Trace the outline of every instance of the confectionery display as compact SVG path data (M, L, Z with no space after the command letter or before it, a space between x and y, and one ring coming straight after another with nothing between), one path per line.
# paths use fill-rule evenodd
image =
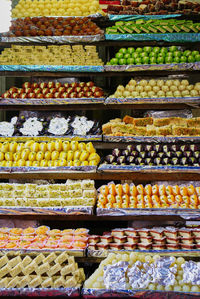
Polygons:
M25 142L20 142L18 143L15 141L0 143L0 167L28 167L32 166L37 167L47 167L70 166L97 166L100 160L100 158L91 142L87 143L80 142L74 141L62 141L60 138L55 141L45 142L36 142L32 140Z
M95 186L93 180L70 180L68 179L65 184L50 184L46 185L30 184L18 184L0 183L0 206L3 207L52 207L85 206L94 206L96 201L96 191Z
M79 135L83 136L88 135L100 135L101 131L99 124L99 122L95 121L89 120L84 116L70 116L66 118L59 115L55 116L39 117L27 117L22 114L18 117L13 117L10 122L4 121L0 122L0 135L9 137L16 136L69 136L73 135L74 136Z
M54 82L50 81L48 82L43 82L39 83L35 82L34 83L26 82L19 88L14 86L9 89L9 90L2 94L1 98L12 98L31 99L35 98L40 99L49 99L53 98L57 99L64 98L97 98L105 96L103 90L99 87L95 86L94 82L90 81L86 82L81 82L65 83L63 84L59 82Z
M119 21L115 22L115 25L106 28L106 34L132 34L130 35L138 34L153 33L151 34L160 33L192 33L196 33L200 32L200 23L195 23L191 20L186 20L166 19L162 20L158 19L151 19L149 20L139 19L135 21Z
M190 84L188 80L184 79L185 80L177 80L179 79L169 80L171 79L165 80L160 79L142 80L138 81L131 79L126 86L120 85L117 88L114 94L109 96L112 98L143 98L141 99L148 98L165 98L171 97L176 98L185 97L183 98L192 97L200 97L200 81L194 84Z
M32 254L26 253L20 254L16 253L12 253L1 254L0 261L0 265L1 273L0 282L1 288L64 288L75 287L79 285L84 281L85 277L84 270L78 267L77 263L75 263L74 257L69 255L65 252L57 254L55 253L36 253Z
M118 184L110 183L107 185L102 185L99 190L97 207L102 208L137 208L141 209L146 208L165 208L200 209L200 187L195 187L192 185L185 186L158 185L149 185L143 186L142 184L138 185L130 184Z
M103 32L97 25L87 18L68 18L68 19L61 17L56 19L52 17L40 17L30 18L28 17L23 19L18 19L12 20L9 32L6 36L14 37L23 36L57 36L80 35L93 35L102 34Z
M157 47L159 46L151 47L147 46L142 48L140 47L136 48L130 47L132 48L121 48L109 62L107 62L107 65L130 65L153 64L167 64L188 63L192 63L200 61L200 56L199 51L195 50L194 51L181 49L176 46L164 47Z
M95 250L118 250L157 250L185 250L200 249L200 228L192 228L184 227L180 228L172 227L153 227L151 228L124 228L114 229L110 232L105 232L102 236L94 235L89 236L88 243L88 249Z
M124 290L137 290L141 289L150 290L189 292L198 292L200 291L198 283L199 269L198 262L192 261L191 259L186 261L183 257L177 257L172 256L168 257L164 256L162 257L158 255L153 256L148 254L136 253L134 252L129 254L117 253L110 253L106 259L102 261L98 268L86 281L84 285L85 288L101 289ZM191 275L191 271L195 271L193 275Z
M126 115L122 120L118 118L110 121L102 126L102 130L104 135L118 136L199 136L200 132L200 127L199 129L200 122L200 117L190 118L171 117L165 118L154 118L150 117L142 118L135 118Z
M178 0L167 0L159 1L161 0L156 0L140 1L142 2L137 1L123 0L121 4L123 5L108 5L108 6L107 10L108 14L121 15L154 15L181 14L188 15L195 14L199 14L200 9L200 5L198 2L194 2L190 1L185 2Z
M10 229L5 227L0 229L0 249L28 249L32 250L37 249L45 250L50 249L63 249L67 250L76 249L85 249L87 245L88 235L88 230L84 228L74 229L66 229L62 231L58 229L54 229L50 230L47 226L41 226L37 228L28 227L27 229L15 228Z
M3 50L0 56L0 65L103 65L102 60L98 56L98 54L96 50L96 46L87 45L83 47L82 45L63 45L59 46L53 45L45 47L46 46L30 46L12 45L11 48L7 48Z
M70 1L66 0L20 0L17 4L12 11L12 17L15 18L33 17L38 16L85 16L92 15L98 13L104 14L100 7L98 0L88 0L90 1L83 0L79 0L75 2L71 0Z

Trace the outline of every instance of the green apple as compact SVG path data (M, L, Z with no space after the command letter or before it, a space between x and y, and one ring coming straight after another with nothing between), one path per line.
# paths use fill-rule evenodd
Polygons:
M117 52L124 54L126 54L127 51L126 48L122 48Z
M196 55L195 56L195 61L200 61L200 54Z
M139 47L137 49L136 47L136 52L139 53L143 52L143 49Z
M167 54L168 51L166 47L163 47L160 49L160 53Z
M135 61L134 58L128 58L127 60L127 64L132 65L134 65Z
M135 64L138 65L142 64L142 62L141 57L140 59L139 57L135 59Z
M127 53L124 55L125 60L126 59L131 58L131 54Z
M157 63L160 64L164 64L165 60L165 58L160 56L160 57L157 58Z
M189 57L187 56L191 55L192 52L189 50L185 50L183 53L184 56Z
M173 53L172 52L168 52L166 55L166 57L173 57Z
M173 63L180 63L180 58L178 57L174 57L173 59Z
M120 60L119 58L119 65L126 65L127 62L125 58L121 58Z
M169 49L170 52L174 52L178 50L177 47L178 46L171 46Z
M148 54L145 52L141 52L140 55L140 57L148 57Z
M117 58L113 58L110 60L110 64L113 65L118 65L118 59Z
M168 64L173 62L173 57L171 56L172 57L168 56L168 58L166 55L165 59L165 63Z
M189 63L191 63L195 62L195 59L193 55L189 55L187 58Z
M127 52L130 54L134 53L135 51L136 50L132 47L128 47L130 48L127 48Z
M123 54L118 52L117 54L116 52L115 58L116 58L120 59L124 57L124 55Z
M199 51L194 51L196 50L192 51L192 55L194 56L199 55Z
M160 47L153 47L152 51L155 53L159 53L160 51Z
M145 56L146 57L142 57L142 64L149 64L149 57Z
M139 53L134 52L132 55L133 56L131 57L135 59L140 57Z
M187 61L187 60L186 56L181 56L180 59L180 63L186 63Z
M148 46L147 46L143 48L143 51L147 53L150 53L152 49L152 47Z
M149 55L150 59L152 57L157 57L157 53L153 52L152 51Z
M157 62L157 61L156 57L151 57L150 60L150 64L156 64Z
M173 53L174 57L181 57L181 54L183 54L179 51L174 51Z

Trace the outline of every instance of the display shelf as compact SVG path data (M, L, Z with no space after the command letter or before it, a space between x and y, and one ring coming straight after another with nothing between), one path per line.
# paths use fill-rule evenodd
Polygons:
M159 110L169 110L190 109L199 108L200 106L200 100L198 105L195 101L195 103L160 103L138 103L116 104L106 104L106 105L102 103L72 104L61 104L51 105L53 104L33 105L27 104L26 106L23 102L23 104L1 104L1 101L0 104L0 110L10 111L8 110L17 111L22 111L26 110L31 111L39 111L37 110L44 111L59 111L76 110L74 109L81 110L119 110L124 109L145 110L149 109L150 106L154 111L154 109Z
M143 76L145 79L145 76L149 77L150 76L157 76L162 77L175 74L176 75L181 72L181 74L194 74L200 71L198 70L181 70L183 71L177 70L155 70L147 71L149 70L146 70L142 71L127 71L125 72L121 71L117 71L95 72L89 73L91 72L58 72L49 72L43 71L39 72L37 71L33 72L25 71L24 72L20 71L19 72L15 71L0 71L0 76L11 77L53 77L57 78L74 77L92 77L96 78L97 76L101 77L105 77L132 76Z
M125 171L115 171L103 173L101 172L94 173L96 172L61 172L63 171L57 172L53 171L49 172L47 171L39 172L11 172L13 173L5 172L0 172L0 179L55 179L61 180L72 179L79 180L83 179L104 180L123 180L146 181L157 181L158 179L161 181L181 181L179 180L188 181L200 181L200 171L196 171L191 169L186 172L182 170L171 170L167 171L157 170L141 170L129 172Z

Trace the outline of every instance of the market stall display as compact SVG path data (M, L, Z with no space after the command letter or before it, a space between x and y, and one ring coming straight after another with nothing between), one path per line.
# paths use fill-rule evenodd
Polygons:
M88 242L88 246L89 254L93 255L97 251L105 251L114 250L118 251L123 250L156 250L154 251L163 250L188 250L199 249L200 247L199 241L200 229L198 228L190 228L184 227L180 228L172 227L153 227L151 228L118 228L114 229L110 232L106 232L101 236L97 235L93 235L89 236Z
M143 186L142 184L138 185L130 184L120 184L108 183L110 184L101 186L99 190L98 197L97 207L102 208L137 208L141 209L150 208L158 209L160 208L165 209L170 208L179 209L200 209L200 204L199 199L200 191L199 187L195 187L192 185L186 186L156 185L149 185Z
M26 82L20 88L16 87L12 87L0 96L4 99L9 98L34 99L32 98L43 99L41 98L49 99L53 98L57 99L64 98L100 98L104 96L104 92L103 92L102 88L95 86L94 82L90 81L86 82L82 82L66 83L63 84L59 82L54 82L48 81L50 82L43 82L39 83L35 82L34 83Z
M145 64L143 65L158 64L173 64L194 63L200 61L200 56L199 51L184 50L176 46L164 47L160 47L156 46L152 48L147 46L142 48L141 47L133 48L121 48L115 55L115 57L110 60L106 65L140 65Z
M97 295L99 289L105 289L105 294L108 289L113 290L113 295L121 290L150 290L188 292L199 292L198 279L199 271L197 262L191 260L187 261L182 257L175 258L174 256L166 257L161 257L158 255L152 256L147 254L137 253L124 254L120 253L116 254L112 253L103 261L102 261L98 269L86 281L84 285L84 289L94 289L94 295ZM191 275L191 271L195 271L193 275ZM85 290L86 294L87 290Z
M15 18L33 17L42 16L86 16L101 13L99 14L104 14L100 7L99 2L95 0L86 1L84 0L80 0L75 3L73 1L59 0L53 0L51 1L47 0L41 1L43 0L34 0L32 1L20 0L17 4L12 10L12 17Z
M170 117L162 118L154 118L150 117L142 118L135 118L126 115L123 119L118 118L110 121L102 126L102 130L104 135L118 136L199 136L200 133L199 126L200 117L192 118Z
M170 79L166 80L158 79L153 79L147 80L143 79L138 81L131 79L126 86L120 85L119 84L114 94L110 95L106 102L110 102L115 99L131 99L134 101L141 99L159 99L161 98L166 101L170 98L174 98L174 100L178 97L177 102L181 98L186 98L186 100L200 96L200 81L194 84L190 84L188 80Z
M161 1L157 0L155 1L151 0L147 1L135 1L125 0L124 2L123 0L121 5L108 5L107 12L111 15L166 15L181 14L186 15L199 14L200 8L200 3L191 1L183 2L179 0L171 1L173 0Z
M49 249L60 250L83 250L87 247L87 243L88 229L80 228L75 230L71 229L67 229L62 231L58 229L51 230L45 226L41 226L37 228L30 227L25 229L17 228L10 229L5 227L0 229L1 242L0 245L1 250L3 249L18 250L22 249L33 250L45 250Z
M75 263L74 258L70 256L65 252L57 254L53 253L42 254L44 253L23 253L21 254L17 253L13 253L1 254L0 260L1 270L1 274L0 283L1 287L8 288L64 288L75 287L79 286L83 282L85 278L84 271L81 267L79 270L77 263Z
M76 180L67 180L65 184L50 184L46 185L30 184L16 184L0 183L0 207L25 207L50 207L54 208L58 207L79 206L94 206L96 201L96 191L93 180L84 180L80 181Z
M47 167L70 166L97 166L100 160L100 158L91 142L87 143L82 143L75 141L62 141L60 138L55 141L45 142L37 142L29 140L30 141L16 143L16 141L5 142L0 145L1 150L0 159L0 167Z

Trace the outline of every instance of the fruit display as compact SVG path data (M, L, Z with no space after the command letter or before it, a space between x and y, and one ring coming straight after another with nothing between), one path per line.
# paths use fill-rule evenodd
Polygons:
M135 118L126 115L123 119L118 118L110 121L102 126L102 130L104 135L117 136L200 136L200 117L186 118L177 117L155 118L150 117L140 118Z
M119 21L115 22L115 25L106 28L106 34L132 34L130 35L138 34L142 34L149 33L153 34L158 33L158 34L165 33L196 33L200 32L200 23L195 23L191 20L187 20L165 19L153 19L147 20L139 19L135 21Z
M93 235L89 236L88 243L88 249L93 250L136 250L177 250L181 249L183 250L200 249L200 228L192 228L184 227L178 228L171 226L168 227L136 228L118 228L114 229L110 232L106 232L101 236L97 235Z
M131 184L117 184L111 183L107 185L102 185L99 190L97 207L102 208L143 208L171 208L194 209L200 209L200 187L194 187L192 184L187 186L157 185L151 185L149 184L145 186L141 184L137 185Z
M30 184L31 183L23 184L18 184L0 183L0 207L6 207L10 206L15 207L52 207L85 206L94 206L96 199L96 191L93 180L84 180L80 181L76 180L67 180L65 184L50 184L46 185Z
M11 98L31 99L35 98L40 99L49 99L56 98L54 99L67 98L99 98L104 96L103 90L99 87L95 86L94 82L90 81L86 82L81 82L65 83L63 84L59 82L54 82L50 81L48 82L43 82L39 83L35 82L34 83L26 82L20 88L16 87L12 87L7 91L0 96L3 98Z
M45 142L37 142L30 140L26 142L20 142L18 143L15 141L0 143L0 167L32 167L47 167L70 166L97 166L100 160L100 158L91 142L87 143L80 142L74 141L62 141L60 138L55 141Z
M117 165L146 166L191 166L200 167L200 151L199 153L200 145L198 144L186 144L182 145L178 144L144 144L138 144L128 145L125 150L113 149L112 154L107 155L104 160L103 164L113 165Z
M198 283L199 271L198 262L192 261L191 259L186 261L183 257L165 256L153 255L142 253L133 252L131 253L110 253L107 258L102 261L97 270L85 281L84 288L102 289L117 290L139 290L137 289L148 290L172 291L185 292L199 292L200 290ZM192 271L193 275L190 275Z
M4 121L0 122L0 136L8 137L17 136L29 136L33 137L40 136L77 136L96 135L100 135L101 131L99 124L97 121L88 120L86 116L69 116L66 118L60 115L39 117L34 116L32 117L27 117L22 114L18 117L13 117L9 123Z
M0 284L2 288L66 288L79 286L81 282L83 282L85 278L84 270L81 267L79 270L77 263L75 263L74 257L70 256L65 252L59 253L41 253L37 252L29 253L19 253L15 252L11 253L7 253L1 254L0 261L0 267L1 273Z
M137 1L123 0L121 4L123 5L108 5L107 10L108 14L115 15L157 15L178 14L182 14L186 15L195 14L199 14L200 10L200 4L197 2L189 1L185 2L178 0L162 0L164 1L157 0Z
M72 45L74 46L66 45L62 45L58 46L54 45L48 46L28 46L12 45L11 48L4 49L0 56L0 65L86 65L84 66L91 65L103 65L102 60L98 56L98 54L96 50L96 46L87 45L83 47L82 45Z
M99 2L96 0L88 0L90 1L83 0L79 0L75 2L71 0L20 0L17 4L12 11L12 18L37 17L35 16L86 16L94 14L99 13L103 14L103 12L100 8Z
M153 64L168 64L175 63L173 64L182 63L192 63L200 61L200 55L199 51L195 50L194 51L188 50L183 50L176 46L164 47L160 47L156 46L154 47L146 46L142 48L141 47L135 48L131 47L127 48L121 48L109 62L107 62L107 65L130 65Z
M10 28L8 33L4 34L4 36L16 37L23 36L61 36L78 35L82 36L83 35L92 35L103 34L103 32L95 23L90 20L92 19L84 18L64 18L40 17L30 18L28 17L24 19L18 19L12 20Z
M83 228L75 229L66 229L62 231L58 229L54 229L50 230L47 226L41 226L37 228L29 227L25 229L19 228L12 228L12 229L5 227L0 229L0 237L1 239L0 244L0 248L5 249L56 249L85 249L87 245L88 235L88 230Z
M147 80L141 79L143 80L138 81L131 79L125 87L123 85L119 85L113 95L110 95L110 98L139 98L143 99L148 98L165 98L172 97L176 98L185 97L183 98L192 97L196 97L200 96L200 81L194 84L190 84L188 80L180 80L176 79L174 80L168 79L170 80L155 79Z

